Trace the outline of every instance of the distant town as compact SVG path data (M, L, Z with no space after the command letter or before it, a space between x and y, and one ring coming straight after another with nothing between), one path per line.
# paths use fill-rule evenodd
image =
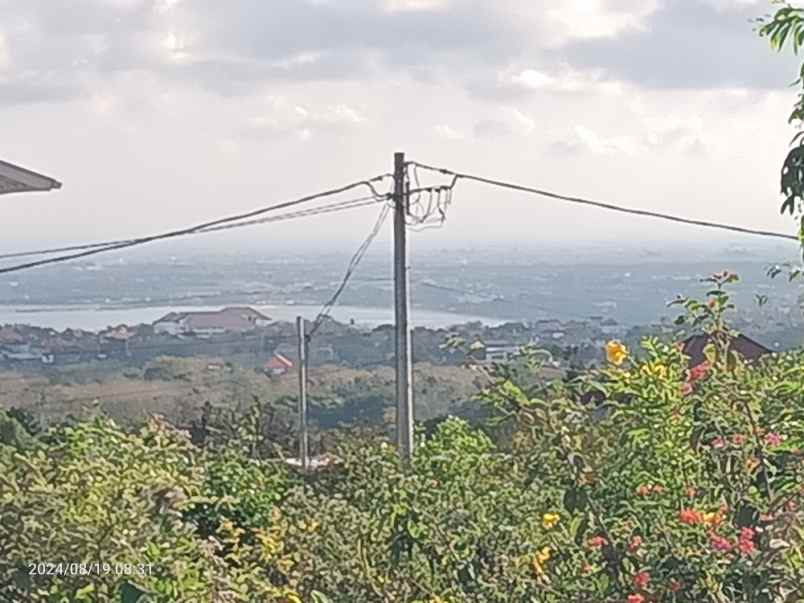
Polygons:
M150 324L118 325L97 332L78 329L59 330L19 324L0 326L0 369L32 370L85 363L100 363L111 360L140 363L162 356L190 357L199 356L236 358L243 365L263 368L271 374L281 374L294 367L297 351L295 324L277 321L250 306L228 306L215 311L171 312ZM678 330L669 319L642 326L625 326L612 317L591 316L586 320L545 319L533 321L508 322L495 326L472 322L447 328L413 328L414 361L442 365L460 365L471 355L472 359L489 362L505 361L516 355L527 345L547 351L550 364L557 368L570 363L579 366L588 366L600 360L602 347L611 339L621 339L635 347L644 336L654 336L669 340L678 336ZM391 365L394 357L394 333L391 325L368 327L342 323L329 319L310 344L310 362L312 366L332 364L361 368ZM787 345L762 335L772 325L755 323L745 316L739 316L734 326L750 333L772 349L786 349ZM788 313L777 317L772 326L783 332L799 325ZM448 341L457 339L466 343L465 347L444 345Z

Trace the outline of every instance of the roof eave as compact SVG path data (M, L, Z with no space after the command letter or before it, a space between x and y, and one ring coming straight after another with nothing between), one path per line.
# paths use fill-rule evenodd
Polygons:
M0 187L0 195L24 192L46 192L52 190L61 189L62 183L52 178L16 165L0 160L0 179L8 181L7 188Z

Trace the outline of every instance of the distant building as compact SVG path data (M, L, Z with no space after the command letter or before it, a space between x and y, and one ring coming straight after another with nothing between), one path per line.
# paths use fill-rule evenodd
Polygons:
M504 362L520 354L522 349L522 346L514 344L500 343L489 343L485 345L485 360L488 362Z
M39 355L33 350L30 342L12 327L2 327L0 330L0 359L19 362L37 360Z
M177 313L171 312L153 323L155 333L175 335L191 334L203 337L232 332L243 333L267 326L271 323L271 319L253 308L247 307L228 307L218 311L206 311Z
M712 337L706 333L692 336L681 342L682 352L690 358L689 363L690 369L698 366L706 361L704 350L707 345L712 342ZM731 340L730 349L739 353L745 360L752 361L772 352L770 349L744 335L741 334Z
M293 362L281 354L276 353L270 360L265 363L264 368L265 372L271 375L280 376L285 374L294 367Z
M600 327L602 331L605 335L612 336L616 336L622 333L623 329L619 323L615 319L611 318L606 318L600 323Z

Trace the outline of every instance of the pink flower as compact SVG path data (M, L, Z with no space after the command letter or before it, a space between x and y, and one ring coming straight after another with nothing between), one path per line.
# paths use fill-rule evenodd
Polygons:
M746 439L746 437L742 434L736 434L732 436L732 443L736 446L741 446L745 443Z
M716 449L720 449L724 448L726 444L725 440L722 437L718 436L711 440L710 445L711 447Z
M645 597L640 594L632 594L627 597L627 603L645 603L646 600Z
M633 576L633 581L634 587L640 590L644 590L650 582L650 576L647 571L642 571Z
M777 447L783 442L784 438L783 436L775 432L769 432L765 437L765 441L768 446L773 447Z
M607 542L604 537L600 536L595 536L588 540L587 544L589 548L601 548L607 544Z
M689 377L688 382L693 383L705 377L709 371L711 366L708 361L705 361L700 364L696 366L689 370Z
M749 555L755 550L754 541L755 531L749 527L745 527L741 529L739 538L738 547L742 555Z
M633 554L637 552L642 544L642 540L640 536L636 535L631 540L628 546L629 552Z
M714 551L721 552L729 552L733 548L733 544L729 540L714 533L710 533L710 543L711 547Z

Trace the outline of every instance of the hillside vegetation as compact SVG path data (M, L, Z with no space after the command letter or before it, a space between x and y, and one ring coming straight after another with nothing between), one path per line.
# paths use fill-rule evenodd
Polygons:
M476 427L454 417L419 435L417 452L409 463L402 462L381 434L340 432L335 466L304 476L283 462L284 451L258 444L262 435L254 412L231 426L225 438L211 438L200 447L166 421L154 418L140 429L128 431L104 416L55 428L34 437L7 413L0 420L0 597L2 601L243 602L511 602L804 602L803 514L804 354L795 351L747 364L729 348L730 332L724 318L732 307L725 287L737 277L726 274L713 277L707 301L681 300L688 321L711 335L707 363L691 370L678 348L646 339L640 359L616 341L607 345L608 366L569 383L528 379L528 367L498 367L481 396L491 419ZM601 391L600 404L582 403L582 392Z

